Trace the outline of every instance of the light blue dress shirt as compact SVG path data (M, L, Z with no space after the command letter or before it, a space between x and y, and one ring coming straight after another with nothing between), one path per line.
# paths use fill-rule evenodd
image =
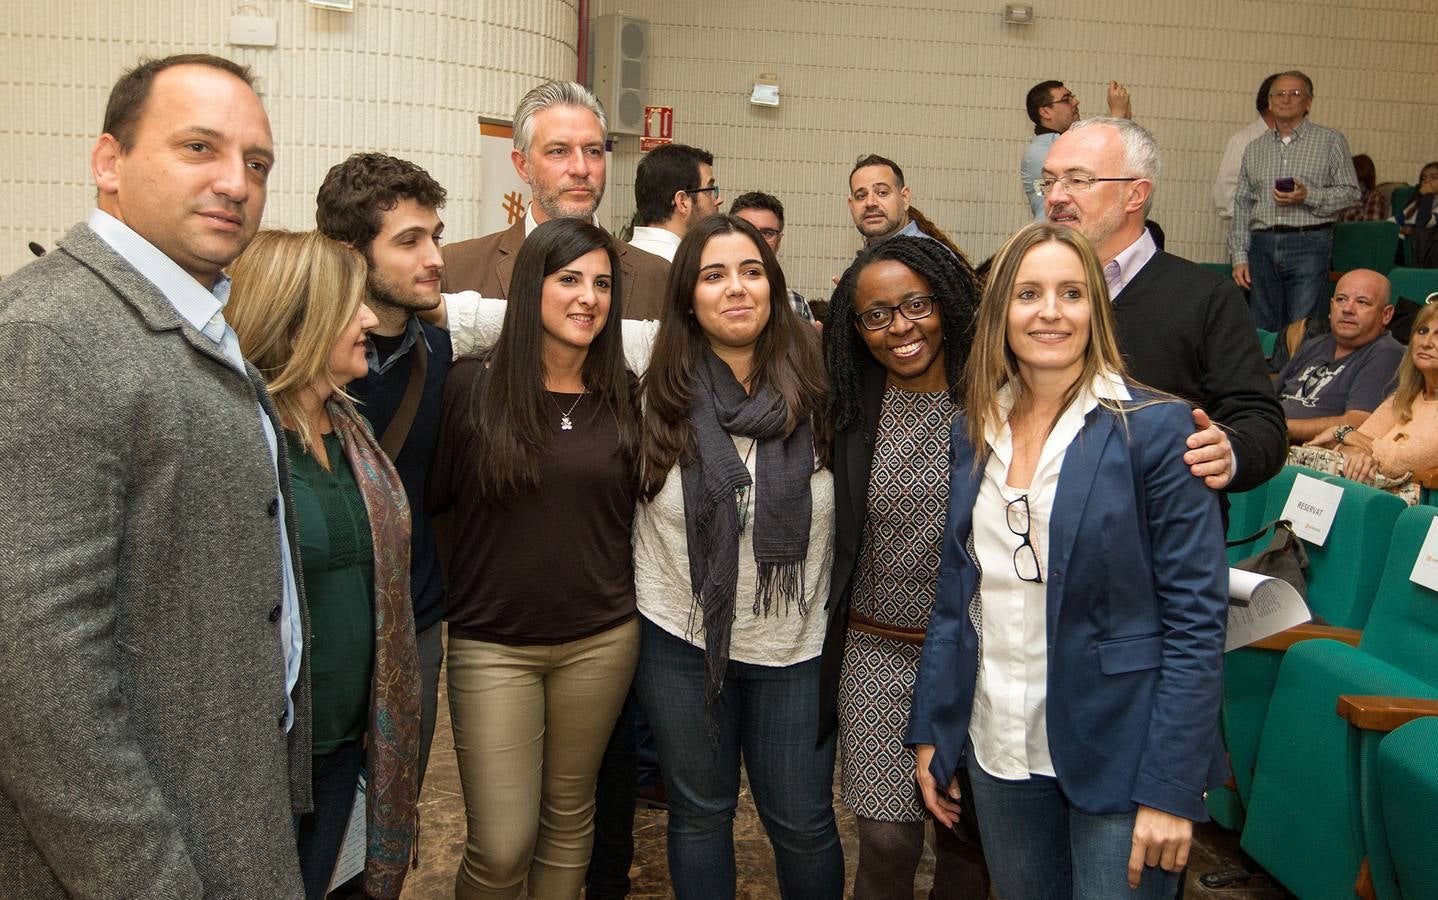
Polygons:
M230 280L221 274L212 292L208 290L165 254L126 225L104 211L95 209L88 221L89 227L168 299L182 318L203 334L205 327L228 301ZM297 585L293 568L284 509L276 518L279 524L277 537L283 566L282 609L280 636L286 673L286 699L285 730L290 730L294 720L293 692L298 680L303 647L303 634ZM227 361L248 380L236 333L226 323L222 339L216 342ZM275 471L277 496L284 502L284 493L279 484L277 435L269 418L257 401L256 408Z
M1060 135L1056 132L1045 132L1034 137L1027 146L1021 164L1020 174L1022 191L1029 204L1035 221L1042 221L1044 217L1044 198L1033 190L1033 182L1041 178L1044 163L1053 144Z

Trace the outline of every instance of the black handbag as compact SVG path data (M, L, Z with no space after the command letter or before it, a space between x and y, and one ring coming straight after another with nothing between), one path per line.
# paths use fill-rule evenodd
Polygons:
M1255 533L1245 538L1227 542L1228 547L1238 546L1260 538L1270 530L1274 530L1274 536L1263 550L1234 564L1236 568L1270 577L1278 578L1290 584L1305 601L1307 600L1307 571L1309 563L1307 553L1288 520L1279 519L1269 523Z

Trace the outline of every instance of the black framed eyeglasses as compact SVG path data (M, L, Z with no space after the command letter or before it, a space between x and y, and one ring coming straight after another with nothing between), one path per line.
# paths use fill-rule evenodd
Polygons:
M717 195L720 190L718 183L710 186L693 189L686 189L684 192L688 194L694 194L708 192L713 192Z
M1077 95L1070 92L1061 97L1052 99L1040 106L1047 107L1059 104L1073 103L1078 99Z
M891 326L896 312L907 320L916 321L926 318L933 313L935 297L931 295L917 295L908 298L899 304L888 306L874 306L854 315L864 330L875 331L883 330Z
M1036 549L1031 538L1031 521L1027 493L1006 504L1006 513L1007 525L1012 533L1022 538L1022 542L1013 555L1013 562L1016 574L1021 580L1039 584L1043 583L1040 564ZM1016 526L1016 521L1022 524Z

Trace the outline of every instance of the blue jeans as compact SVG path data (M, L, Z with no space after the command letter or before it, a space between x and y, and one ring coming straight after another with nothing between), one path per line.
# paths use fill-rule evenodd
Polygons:
M1128 889L1127 874L1135 812L1093 815L1071 808L1054 778L1036 775L1020 782L995 778L972 760L970 750L967 769L990 876L997 896L1010 900L1062 900L1096 898L1133 898L1137 900L1174 900L1182 875L1145 867L1137 891Z
M835 738L817 744L820 680L819 659L784 667L770 667L729 661L711 732L705 712L705 652L643 619L640 656L635 685L641 705L650 720L669 797L668 862L677 900L724 900L735 897L736 879L732 826L739 794L741 754L758 813L773 847L781 896L787 900L838 900L844 891L843 855L831 803Z
M1250 305L1257 328L1278 333L1290 323L1325 311L1329 295L1328 289L1333 233L1331 227L1319 230L1281 233L1270 231L1250 231L1248 252L1251 280Z

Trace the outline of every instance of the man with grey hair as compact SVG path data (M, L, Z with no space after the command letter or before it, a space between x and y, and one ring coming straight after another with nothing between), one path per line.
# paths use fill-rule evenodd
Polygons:
M443 289L447 293L472 290L486 297L508 298L515 258L524 239L541 223L552 218L593 219L606 187L606 119L602 106L588 90L575 82L549 81L531 90L520 100L513 119L514 143L511 159L519 175L534 192L526 214L505 230L445 247ZM659 318L668 266L665 260L620 241L614 241L621 262L624 315L628 318Z
M1228 239L1235 283L1250 290L1251 307L1259 328L1279 332L1290 323L1319 313L1326 299L1334 225L1339 213L1360 201L1362 195L1347 141L1340 132L1306 120L1313 100L1313 81L1300 70L1281 73L1270 86L1269 107L1275 128L1253 140L1245 149L1234 199Z
M1114 306L1118 341L1131 375L1141 382L1182 397L1195 405L1194 420L1200 430L1190 437L1185 462L1213 489L1245 491L1267 480L1282 466L1287 446L1285 419L1271 386L1253 322L1233 281L1157 248L1145 224L1161 166L1157 146L1147 129L1125 118L1101 117L1076 122L1055 141L1043 165L1041 187L1048 221L1077 229L1095 247Z

